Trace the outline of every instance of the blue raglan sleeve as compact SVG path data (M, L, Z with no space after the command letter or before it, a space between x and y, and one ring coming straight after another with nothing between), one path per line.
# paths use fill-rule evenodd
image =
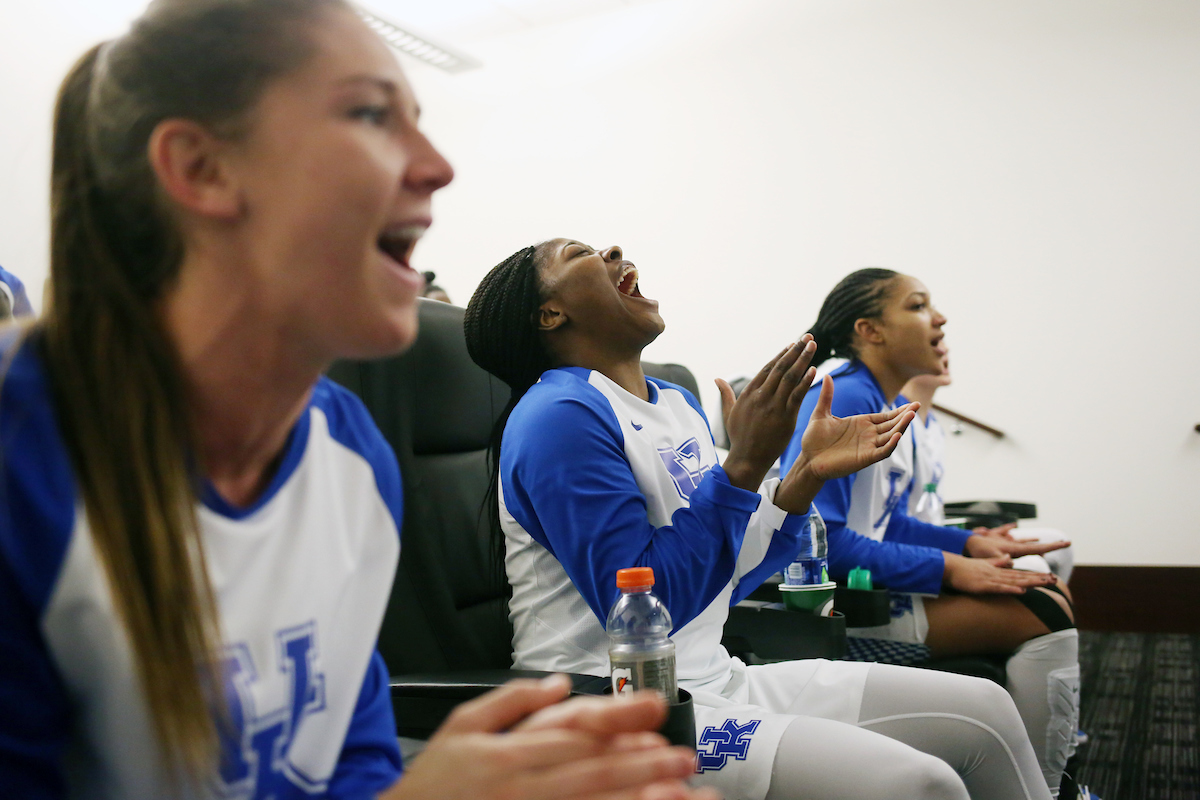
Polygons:
M380 654L376 652L370 661L353 716L333 775L328 785L327 797L331 800L369 800L396 782L402 773L402 764L396 734L396 727L391 703L388 670Z
M927 546L891 541L877 541L846 527L856 474L825 482L814 502L826 524L830 575L836 579L845 579L853 567L865 567L871 571L873 582L893 590L930 594L939 594L944 572L944 559L940 550ZM862 384L852 376L841 378L835 374L824 379L834 378L835 391L831 411L835 417L843 417L880 411L870 401L870 393L860 390ZM815 385L807 394L798 414L797 428L781 460L781 471L784 475L800 454L800 442L817 403L820 387Z
M72 714L68 695L39 624L58 576L73 526L75 490L66 455L59 437L48 398L26 347L14 360L0 390L0 666L0 795L42 800L67 796L62 757L70 734Z
M371 656L335 770L328 784L327 797L334 800L368 800L396 782L402 773L402 762L396 735L396 726L391 701L388 669L380 653L376 650ZM328 417L331 435L357 452L371 465L379 495L390 512L398 531L402 530L404 510L403 484L396 456L359 398L324 377L315 388L316 398Z
M930 524L910 516L906 512L908 500L902 499L889 520L885 535L885 542L892 542L925 546L956 554L962 554L968 538L972 535L970 531L952 527Z
M649 566L655 570L655 592L668 607L677 630L702 612L732 578L747 526L761 499L758 494L733 487L719 465L708 472L690 497L690 506L677 509L669 525L655 529L649 522L646 504L623 449L624 438L609 404L590 386L584 393L545 399L528 394L508 422L501 453L501 487L505 509L522 528L556 557L571 580L602 624L616 598L615 572L624 567Z

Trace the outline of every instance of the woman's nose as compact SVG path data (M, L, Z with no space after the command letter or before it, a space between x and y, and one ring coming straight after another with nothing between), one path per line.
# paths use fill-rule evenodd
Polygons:
M940 311L935 308L934 311L934 315L933 324L938 327L942 326L947 323L947 318Z
M618 261L623 259L623 250L618 246L614 245L603 251L602 256L605 261Z

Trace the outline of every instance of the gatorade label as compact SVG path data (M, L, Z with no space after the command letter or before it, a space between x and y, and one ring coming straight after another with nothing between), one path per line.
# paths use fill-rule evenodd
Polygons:
M675 657L671 656L645 659L613 661L611 675L613 694L618 695L645 689L654 690L673 700L678 693L675 675Z

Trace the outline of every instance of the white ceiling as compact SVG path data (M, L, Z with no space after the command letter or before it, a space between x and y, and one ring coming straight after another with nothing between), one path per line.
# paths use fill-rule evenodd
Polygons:
M548 25L643 4L654 0L436 0L366 0L361 4L399 25L411 27L416 32L425 33L451 46L468 45L471 41L520 32L543 25Z

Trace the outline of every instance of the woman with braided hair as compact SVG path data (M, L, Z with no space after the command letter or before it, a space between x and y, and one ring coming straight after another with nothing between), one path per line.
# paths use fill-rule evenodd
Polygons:
M809 364L818 345L807 335L767 363L737 398L719 381L731 446L725 462L719 464L709 427L696 398L684 389L643 375L640 353L665 330L656 302L641 295L636 267L614 246L601 252L573 239L557 239L518 251L486 275L465 311L467 348L476 362L511 385L514 399L496 429L495 534L503 537L506 572L511 585L515 667L609 675L605 619L617 593L614 578L619 567L652 566L656 592L672 614L679 686L691 692L697 708L699 782L716 787L728 798L783 800L787 798L1048 798L1016 709L1003 689L980 679L886 665L807 660L748 667L719 644L729 607L794 558L813 499L823 482L853 473L893 452L913 414L910 406L839 418L829 413L835 387L827 380L804 437L803 452L781 479L762 480L792 434L798 403L816 374Z
M991 654L1007 657L1007 684L1036 751L1046 784L1054 795L1066 798L1089 797L1065 772L1077 729L1079 680L1078 643L1070 597L1053 575L1011 569L1013 558L1052 551L1069 544L1024 542L926 523L908 515L904 502L913 474L913 443L911 432L891 456L854 474L825 482L815 501L827 525L831 578L844 579L853 567L868 567L876 584L892 591L892 620L887 626L851 629L851 658L913 665L933 657ZM941 373L945 349L942 328L947 319L932 305L929 290L915 278L886 269L868 268L850 274L829 293L809 333L819 342L814 364L835 356L850 359L822 380L836 380L835 415L877 413L908 402L896 399L903 385L916 375ZM800 409L796 432L780 460L783 470L803 457L803 437L813 411L821 406L821 388L813 387Z

